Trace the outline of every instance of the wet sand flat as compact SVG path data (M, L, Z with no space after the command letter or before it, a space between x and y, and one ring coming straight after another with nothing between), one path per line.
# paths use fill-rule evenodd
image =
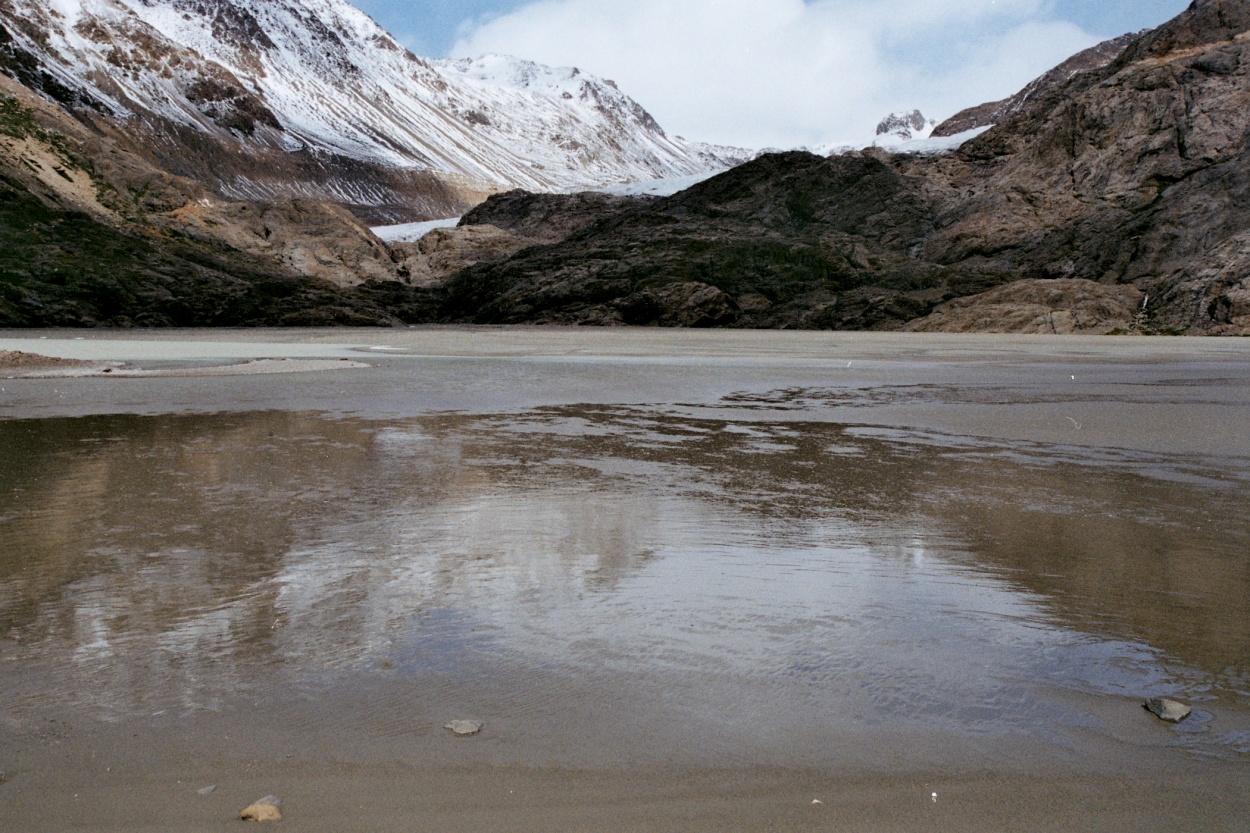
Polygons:
M134 375L0 379L0 773L0 830L217 830L259 796L281 794L286 828L301 830L536 829L551 830L1238 830L1250 805L1250 343L1243 340L957 337L848 334L433 328L401 331L258 331L142 333L0 333L0 349L128 366ZM1140 708L1152 696L1173 696L1195 706L1191 719L1167 726ZM460 718L484 722L481 734L459 739L442 726ZM237 372L256 362L298 362L279 374Z

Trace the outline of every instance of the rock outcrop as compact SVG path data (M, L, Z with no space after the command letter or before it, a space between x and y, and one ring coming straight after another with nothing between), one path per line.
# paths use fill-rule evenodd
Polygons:
M1250 230L1250 43L1243 35L1250 27L1250 9L1233 0L1199 0L1175 20L1135 41L1105 69L1076 76L949 157L934 161L927 178L946 193L935 231L924 244L924 258L945 264L980 265L1014 271L1018 278L1079 278L1107 284L1132 284L1150 296L1147 326L1157 332L1234 332L1245 309L1237 302L1250 266L1247 253Z
M1117 332L1130 333L1136 327L1145 294L1131 285L1110 286L1085 280L1054 279L1017 281L980 294L952 300L941 305L928 315L907 324L903 329L909 332L996 333L1064 335L1076 334L1099 335Z
M903 311L892 309L898 286L939 287L944 269L915 261L909 249L933 229L932 209L920 181L903 175L874 155L846 155L830 159L796 152L764 156L669 198L621 199L608 205L588 203L577 197L534 196L531 208L545 217L562 198L566 207L564 223L582 227L558 243L524 249L504 262L477 266L455 275L445 287L444 319L494 323L659 324L688 320L691 306L712 305L716 312L694 316L699 323L724 326L869 328L914 317L925 305ZM493 219L497 197L464 222ZM511 194L507 215L524 215L525 198ZM962 288L977 291L991 284L965 280L956 278ZM517 227L529 220L507 220Z

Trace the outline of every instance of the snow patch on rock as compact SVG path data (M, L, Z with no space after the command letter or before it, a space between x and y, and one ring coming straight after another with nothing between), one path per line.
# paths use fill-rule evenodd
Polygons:
M457 217L424 222L374 227L370 229L377 237L388 243L408 243L417 242L427 234L437 229L456 227L461 218Z

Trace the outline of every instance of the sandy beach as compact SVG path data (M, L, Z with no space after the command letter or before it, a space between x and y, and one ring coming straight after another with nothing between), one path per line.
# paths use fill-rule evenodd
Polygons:
M1069 338L625 330L430 328L368 331L0 332L0 349L62 361L0 364L0 780L0 831L219 831L260 796L280 795L287 830L1232 831L1250 814L1250 504L1250 343L1243 339ZM1141 709L1142 698L1163 695L1191 702L1195 716L1173 727ZM484 722L480 735L458 738L442 726L460 717Z

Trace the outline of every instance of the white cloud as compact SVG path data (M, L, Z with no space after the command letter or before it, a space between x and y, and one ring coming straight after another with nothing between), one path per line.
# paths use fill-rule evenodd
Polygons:
M552 65L573 66L616 81L672 132L696 139L758 147L869 139L879 118L894 110L917 107L939 119L963 107L1007 96L1035 77L1096 40L1073 24L1047 19L1045 0L690 0L538 0L511 13L468 27L453 50L453 55L475 57L486 52L513 54Z

